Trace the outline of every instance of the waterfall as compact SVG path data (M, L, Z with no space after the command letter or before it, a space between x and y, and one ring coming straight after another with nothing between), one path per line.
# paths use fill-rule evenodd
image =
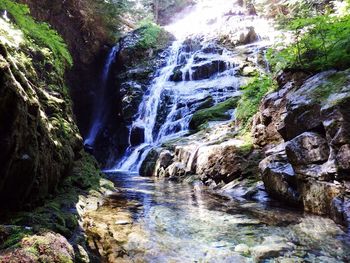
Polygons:
M99 132L103 124L104 120L104 108L105 110L104 104L106 100L107 91L108 87L108 81L110 73L111 67L116 57L119 47L115 45L110 51L108 55L105 63L103 69L101 77L101 82L98 91L96 95L96 99L94 105L94 111L92 119L92 124L88 135L84 142L84 145L92 147Z
M188 133L190 120L194 113L203 107L212 106L234 96L239 96L239 87L247 81L238 75L239 67L237 60L241 59L245 51L256 59L251 63L258 63L257 57L262 48L268 45L266 41L268 38L272 42L273 36L266 20L257 17L246 15L227 15L228 10L233 14L231 1L217 0L219 1L204 1L196 6L193 11L180 20L166 28L178 38L169 49L166 66L160 68L145 94L132 124L129 128L131 138L134 130L143 131L143 143L134 147L129 139L129 146L125 154L112 170L137 172L150 150L169 140L180 137ZM258 30L255 43L251 45L239 45L245 49L236 48L228 50L218 43L218 35L222 32L237 39L242 39L242 33L253 27ZM214 6L217 10L213 10Z

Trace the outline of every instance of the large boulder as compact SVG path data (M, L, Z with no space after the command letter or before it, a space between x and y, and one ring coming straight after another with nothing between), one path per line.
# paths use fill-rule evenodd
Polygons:
M296 175L292 166L288 161L287 156L285 152L285 143L268 151L268 155L265 159L260 162L259 167L266 190L270 194L276 198L284 201L293 205L300 205L301 201L300 196L297 190L297 179Z
M227 65L225 61L217 60L213 60L215 61L210 61L202 64L193 66L192 69L192 79L195 80L200 80L207 79L213 76L214 74L222 72L226 70L227 69Z
M305 132L288 142L286 146L286 151L289 161L294 165L302 165L316 163L321 163L326 162L329 156L330 150L328 144L325 138L320 135L316 133L309 132Z
M154 175L155 171L156 163L159 157L160 151L159 149L154 149L150 150L145 159L142 163L139 171L141 176L147 177L151 177Z

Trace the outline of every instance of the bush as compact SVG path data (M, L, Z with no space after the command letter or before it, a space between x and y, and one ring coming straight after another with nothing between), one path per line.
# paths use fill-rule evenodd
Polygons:
M295 40L293 44L286 46L282 44L277 45L274 49L270 49L268 57L271 65L277 71L286 68L302 69L307 71L316 72L331 69L344 69L350 67L350 16L348 13L344 15L337 15L327 12L325 14L309 17L294 18L285 27L293 32Z
M30 16L30 12L29 8L25 5L16 3L10 0L0 0L0 10L7 10L11 17L17 25L23 32L29 41L34 41L38 45L45 46L49 48L53 55L54 59L53 63L55 67L58 72L63 74L66 67L71 67L73 63L72 58L62 37L46 23L38 23Z
M276 88L276 84L272 78L268 75L261 75L255 77L251 82L241 88L243 94L238 102L236 112L236 119L244 125L249 122L249 121L258 110L261 101L264 95L271 91L272 91Z
M148 20L141 22L139 31L141 36L141 37L138 43L138 46L145 49L152 48L156 47L159 37L162 32L163 31L161 27L154 23Z

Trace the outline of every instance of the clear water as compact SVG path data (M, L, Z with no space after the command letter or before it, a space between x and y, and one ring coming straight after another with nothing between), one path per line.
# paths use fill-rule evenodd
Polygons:
M350 262L350 242L349 237L342 229L329 219L315 216L307 216L298 211L284 209L273 203L269 202L260 203L252 200L238 201L228 199L210 192L199 184L184 184L168 181L158 181L153 179L140 177L136 174L120 173L108 174L121 191L110 196L105 205L110 207L111 213L118 213L122 207L133 215L133 224L138 226L138 234L130 233L127 242L121 245L132 262L258 262L258 254L265 249L273 249L277 251L259 262ZM247 249L246 253L237 251L243 247Z

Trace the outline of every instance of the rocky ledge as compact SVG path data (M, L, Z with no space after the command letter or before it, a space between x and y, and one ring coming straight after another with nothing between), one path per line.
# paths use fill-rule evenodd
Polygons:
M340 72L332 71L322 72L303 81L299 81L306 75L298 73L280 75L280 90L266 96L262 102L259 113L255 116L253 129L254 143L266 149L265 153L266 157L259 166L266 189L271 195L290 204L303 207L305 211L322 215L329 215L338 223L349 225L350 219L349 183L350 157L350 116L348 111L350 103L350 70Z

